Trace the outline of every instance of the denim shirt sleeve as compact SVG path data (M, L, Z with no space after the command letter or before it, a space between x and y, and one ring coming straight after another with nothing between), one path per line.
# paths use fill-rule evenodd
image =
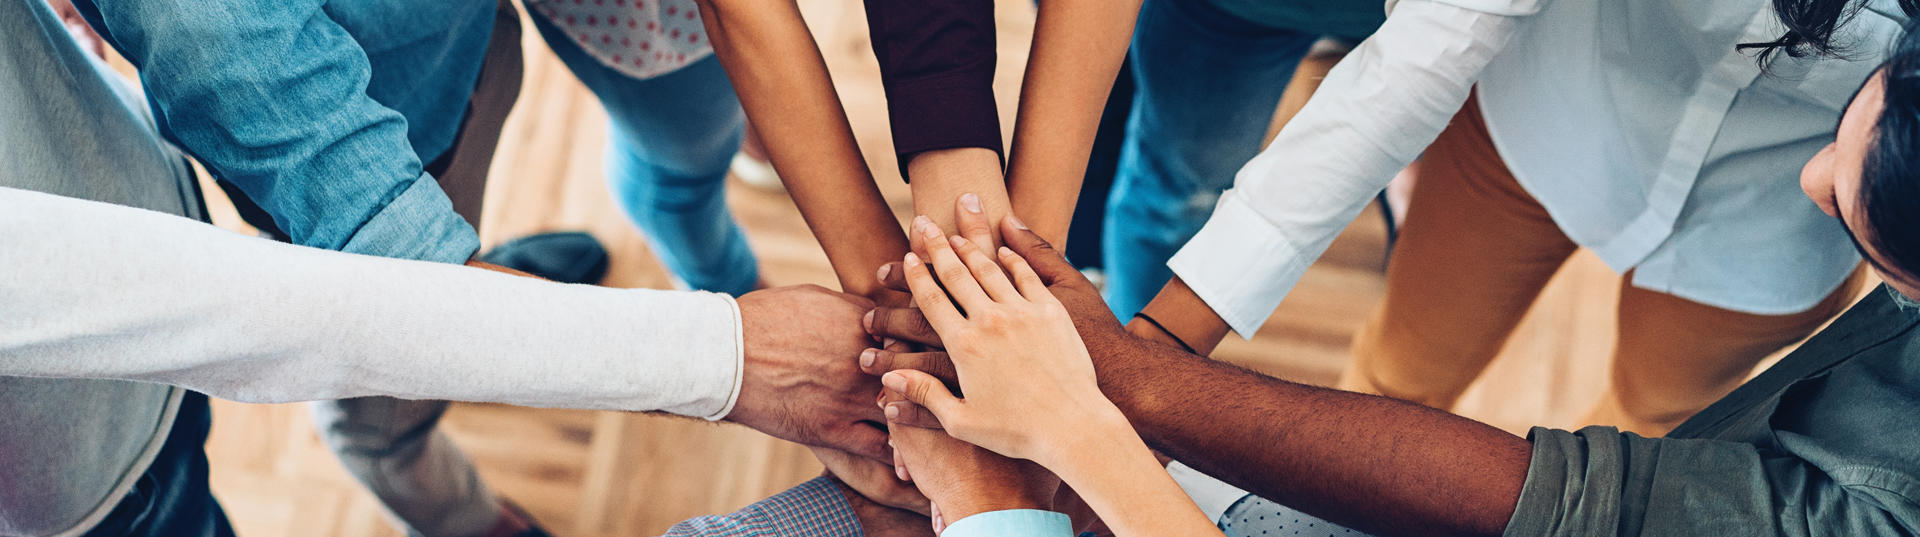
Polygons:
M820 537L859 537L864 533L852 508L833 481L826 477L819 477L726 515L696 517L676 524L663 537L780 537L797 536Z
M1070 537L1074 535L1070 518L1064 514L1044 510L1020 509L985 512L966 517L947 526L939 537Z
M1591 427L1575 432L1536 428L1529 435L1535 447L1519 502L1504 535L1610 536L1701 535L1783 536L1822 535L1895 535L1920 522L1920 509L1914 500L1915 484L1910 478L1887 470L1857 465L1836 466L1831 473L1789 452L1766 451L1747 443L1698 439L1646 438L1605 427Z
M372 70L365 49L323 9L324 0L93 0L106 38L139 69L164 131L220 178L233 183L270 214L295 244L365 254L449 262L462 262L478 249L477 235L456 212L412 149L404 116L367 95Z

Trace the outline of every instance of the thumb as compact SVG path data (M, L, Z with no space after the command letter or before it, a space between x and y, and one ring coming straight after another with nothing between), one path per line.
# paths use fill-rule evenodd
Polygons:
M1034 271L1046 285L1070 284L1077 280L1085 282L1085 277L1059 252L1049 243L1031 230L1015 216L1007 215L1001 222L1002 239L1005 245L1027 261Z
M951 425L951 420L958 419L962 402L950 392L942 382L927 373L916 370L907 369L888 372L882 378L882 383L887 389L928 410L944 425Z

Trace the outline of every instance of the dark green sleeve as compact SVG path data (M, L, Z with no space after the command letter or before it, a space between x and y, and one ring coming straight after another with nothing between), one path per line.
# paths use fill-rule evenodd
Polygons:
M1506 536L1666 536L1670 535L1809 536L1912 535L1920 520L1920 485L1912 476L1869 465L1826 460L1825 451L1814 455L1820 464L1794 453L1737 442L1691 439L1646 438L1605 427L1590 427L1577 432L1536 428L1528 435L1534 446L1529 472Z

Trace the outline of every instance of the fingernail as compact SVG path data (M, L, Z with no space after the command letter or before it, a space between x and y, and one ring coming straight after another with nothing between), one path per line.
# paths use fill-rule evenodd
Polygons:
M970 242L963 237L957 235L950 237L950 244L956 249L960 248L968 244Z
M971 213L978 214L982 212L980 201L976 194L970 193L965 193L959 199L961 204L964 209Z
M903 265L907 267L912 267L920 265L920 260L916 254L910 252L905 255L903 261Z
M875 349L869 348L862 351L860 358L860 364L863 369L871 369L877 357L877 350Z
M924 232L925 228L932 225L930 219L923 215L916 215L911 225L915 231Z
M900 410L898 406L889 404L885 407L883 411L887 420L890 421L897 421L900 416Z
M906 386L906 380L904 375L897 372L890 372L882 376L882 382L885 387L891 390L904 393Z
M882 265L877 271L876 276L877 280L884 281L890 273L891 269L891 264Z
M891 347L899 341L890 337L882 338L881 345L881 349L886 349Z
M1024 230L1029 230L1028 226L1021 220L1015 216L1010 214L1005 217L1009 225L1013 226L1015 229Z
M870 335L873 331L873 323L875 312L871 310L864 315L862 322L863 327Z
M1004 257L1017 256L1017 254L1007 247L1003 246L998 249L998 254Z

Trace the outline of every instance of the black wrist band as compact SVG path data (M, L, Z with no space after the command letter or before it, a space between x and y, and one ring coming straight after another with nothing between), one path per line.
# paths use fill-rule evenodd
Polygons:
M1151 324L1176 342L1187 352L1191 354L1201 354L1177 335L1170 331L1162 324L1150 316L1143 312L1134 314L1134 318L1143 320Z

